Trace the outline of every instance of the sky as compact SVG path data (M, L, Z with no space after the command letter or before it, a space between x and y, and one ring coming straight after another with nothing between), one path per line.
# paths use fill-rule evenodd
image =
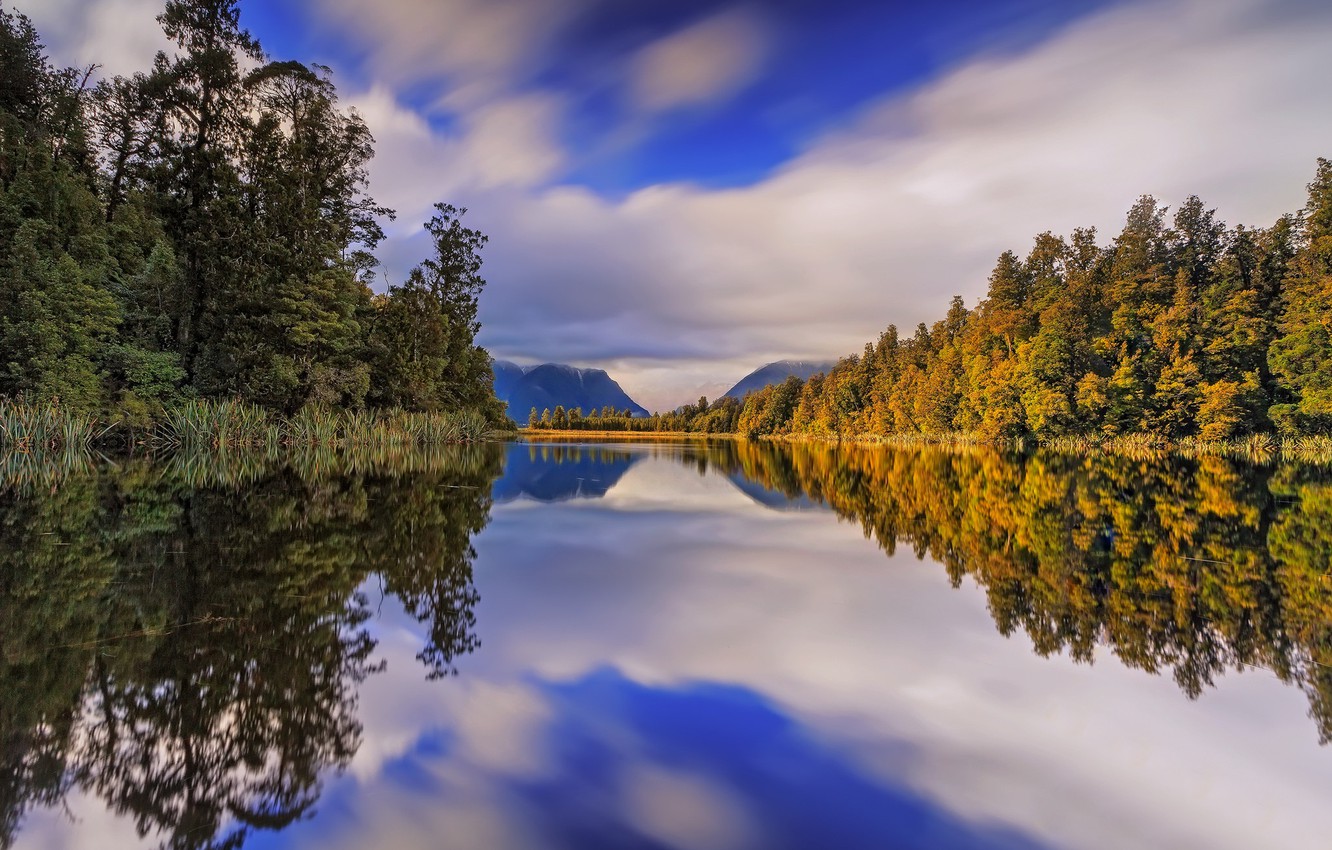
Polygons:
M605 368L646 408L667 410L704 394L714 397L761 364L778 359L828 360L859 350L892 322L905 329L940 318L954 294L976 303L999 253L1026 250L1037 233L1094 225L1108 241L1136 197L1150 193L1171 206L1196 193L1228 223L1262 226L1300 207L1318 156L1332 156L1332 116L1325 81L1332 78L1332 4L1320 0L462 0L241 0L242 21L273 57L331 66L345 105L360 112L378 141L369 192L398 214L381 249L383 282L396 283L429 250L420 227L440 200L469 209L466 222L488 234L480 342L499 358ZM153 21L162 0L20 0L6 4L32 16L56 60L68 64L101 63L106 74L142 70L164 43Z

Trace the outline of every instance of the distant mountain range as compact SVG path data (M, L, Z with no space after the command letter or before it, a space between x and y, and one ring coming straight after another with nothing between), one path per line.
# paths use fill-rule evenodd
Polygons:
M788 377L793 375L803 380L807 380L815 374L828 372L835 364L831 361L825 362L784 360L766 364L745 377L729 390L724 396L742 400L747 394L760 390L769 385L780 383Z
M532 407L539 413L547 409L554 411L558 405L568 410L580 407L585 415L608 406L618 411L628 409L636 416L648 416L648 411L632 399L603 369L583 369L561 364L546 364L524 367L508 361L497 360L492 363L495 378L494 385L496 397L508 403L508 416L516 422L525 423Z

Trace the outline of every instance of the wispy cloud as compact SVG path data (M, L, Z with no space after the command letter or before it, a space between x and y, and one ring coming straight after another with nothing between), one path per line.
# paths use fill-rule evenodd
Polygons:
M167 48L168 44L155 20L164 5L160 0L22 0L15 4L5 3L28 15L37 27L58 63L82 67L97 64L106 75L128 74L148 69L156 52Z
M634 59L629 91L635 105L646 110L657 111L712 102L734 92L757 76L766 53L769 36L767 25L763 18L751 9L743 7L725 11L670 34L644 47Z

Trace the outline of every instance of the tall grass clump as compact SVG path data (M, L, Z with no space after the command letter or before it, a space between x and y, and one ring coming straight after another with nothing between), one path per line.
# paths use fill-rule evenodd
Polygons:
M332 447L358 445L421 445L479 441L489 435L490 429L484 416L476 411L432 412L335 411L317 408L305 408L290 416L273 415L254 405L230 401L194 401L167 411L157 433L169 445L192 448L245 447Z
M48 450L89 446L108 430L93 414L71 410L54 401L46 404L32 404L0 398L0 447L18 451Z
M1327 465L1332 464L1332 436L1322 435L1286 439L1281 443L1280 450L1281 455L1284 460L1310 464Z
M267 445L273 436L271 430L274 424L267 412L258 406L238 401L193 400L166 410L156 434L167 444L191 449L223 447L255 447Z
M481 412L472 410L433 412L382 411L340 411L309 407L287 417L238 400L190 400L162 411L147 433L114 417L102 421L97 414L67 409L58 403L32 404L0 397L0 450L7 452L47 452L70 449L86 450L94 446L125 449L135 448L194 451L232 448L276 452L294 448L348 448L354 446L389 446L405 448L439 444L477 442L502 435Z
M279 420L277 439L281 444L301 446L330 446L349 440L363 421L361 414L339 413L325 409L307 407L290 417Z

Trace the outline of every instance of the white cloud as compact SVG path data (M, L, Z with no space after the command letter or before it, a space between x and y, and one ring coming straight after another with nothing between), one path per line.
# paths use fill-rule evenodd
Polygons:
M720 13L658 40L642 49L636 58L630 80L630 94L637 105L650 112L711 102L734 92L757 75L766 53L767 29L763 19L747 8L737 8Z
M156 51L167 49L169 45L155 19L162 10L162 0L61 0L20 0L11 5L32 19L57 64L85 67L94 64L100 65L102 73L108 76L125 75L149 69Z
M648 836L657 840L662 846L688 848L695 850L719 850L756 846L752 827L740 803L734 799L729 789L707 779L647 764L640 764L627 771L620 779L627 820Z
M556 135L561 106L557 98L549 95L527 95L493 102L467 114L464 139L465 149L463 158L480 186L487 187L514 185L523 187L541 184L552 177L564 163L564 152L551 141Z
M433 0L429 3L392 1L367 3L362 0L325 0L310 5L316 22L350 35L366 46L371 70L378 78L396 86L445 77L452 109L473 108L506 91L515 78L531 69L562 30L583 9L585 0Z

